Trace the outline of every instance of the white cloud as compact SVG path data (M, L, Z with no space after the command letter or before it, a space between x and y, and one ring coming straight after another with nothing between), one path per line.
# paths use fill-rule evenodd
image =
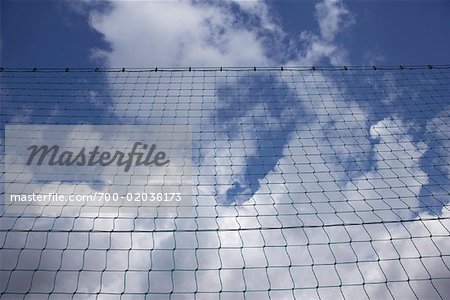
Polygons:
M324 0L326 1L318 2L315 6L316 14L319 24L321 37L328 42L332 42L338 34L342 32L343 29L345 29L355 21L352 15L343 4L343 1L337 0Z
M421 209L419 203L419 196L422 186L428 182L428 176L420 167L420 159L424 154L428 148L426 144L422 142L416 144L412 142L412 138L405 132L408 127L398 118L388 117L371 126L370 131L371 138L378 140L374 146L375 156L374 158L375 162L373 169L350 181L347 185L346 194L347 198L353 201L366 201L367 199L380 200L385 203L385 208L390 210L377 212L378 216L383 219L387 219L392 218L392 210L400 217L406 219L416 215ZM396 179L397 175L401 180ZM370 209L367 205L366 209ZM403 209L395 209L399 207Z
M446 110L442 110L439 114L429 121L427 125L427 131L435 136L440 142L442 146L437 151L441 154L440 159L447 163L442 166L446 171L443 175L445 175L450 181L450 139L448 138L448 134L450 131L450 125L448 121L447 123L448 113Z
M245 1L239 0L233 0L233 2L237 4L243 12L245 12L254 17L260 20L260 27L265 30L279 34L285 36L279 25L274 18L274 16L270 14L270 9L263 0L249 0Z
M368 128L367 118L356 102L348 101L353 116L361 115L358 123L335 119L340 115L333 98L327 97L316 88L297 84L297 90L307 90L312 94L322 94L320 101L309 101L315 111L328 112L317 117L318 121L298 127L299 135L292 138L277 166L262 182L267 182L254 196L255 203L273 203L279 213L284 204L291 202L292 218L277 216L282 228L291 224L337 224L349 222L363 223L370 222L394 221L400 218L414 221L394 224L383 223L371 225L321 228L302 234L300 229L294 229L292 236L287 229L281 230L288 244L288 248L308 242L310 246L303 249L305 253L300 262L304 264L313 258L315 263L324 262L330 255L332 264L335 258L338 263L335 268L326 266L326 276L314 267L290 270L295 275L297 286L308 285L314 287L317 281L322 283L338 276L343 286L342 291L346 297L366 299L366 292L370 298L391 298L391 293L396 298L413 299L427 297L433 298L448 297L449 291L444 280L433 279L432 283L423 279L449 277L448 263L441 256L449 247L447 236L449 228L447 220L438 220L432 215L422 212L418 200L421 187L428 182L428 176L420 167L420 160L429 147L423 142L415 143L408 133L410 126L394 114L369 127L367 135L357 129ZM287 176L285 171L293 160L300 171L305 156L299 144L302 132L313 131L317 142L330 136L326 131L330 124L336 124L340 137L317 145L319 153L328 153L327 144L334 149L338 160L323 159L315 162L329 170L330 174L316 172L316 178L300 174L298 180L305 189L305 197L300 194L287 196L283 193L277 193L279 175ZM349 158L364 159L363 152L370 153L370 140L374 145L373 166L358 176L350 178L344 186L326 185L340 191L331 197L323 197L329 190L320 195L311 190L316 179L323 187L329 179L342 180L341 164ZM354 138L359 135L363 135L357 142L348 139L345 146L341 149L339 139ZM346 93L331 84L332 94ZM327 243L330 239L332 254L326 245L314 246L318 242ZM442 119L438 117L430 123L438 127ZM307 214L319 212L320 221ZM448 206L443 208L442 218L448 216ZM305 297L311 296L305 291L298 291L298 295ZM276 235L273 231L266 241L273 241ZM259 273L258 278L265 280L265 273ZM296 254L290 254L291 261L296 261ZM345 286L365 282L364 286ZM331 214L320 213L328 207ZM316 74L316 82L321 82L321 76ZM313 276L313 271L315 276L311 283L307 279ZM322 295L326 289L319 289L318 293ZM420 218L433 220L420 222ZM300 214L295 216L294 207ZM271 191L270 198L264 195ZM428 130L435 132L431 125ZM346 124L342 128L337 124ZM386 279L389 285L383 284Z
M113 67L172 66L240 66L292 64L309 65L321 63L326 60L335 65L348 62L347 51L335 39L353 24L355 19L351 12L346 8L341 0L322 0L315 5L315 14L318 25L318 31L303 31L299 40L287 36L278 17L271 12L271 7L263 1L236 1L222 2L172 1L165 2L159 1L138 2L134 1L106 1L109 7L105 9L104 4L99 10L97 1L80 0L69 5L78 12L89 14L91 27L103 35L105 41L110 45L111 49L93 49L93 57L105 60L106 64ZM290 46L283 47L294 53L294 59L287 61L288 53L279 53L286 41Z
M347 30L355 23L355 19L352 13L346 8L341 0L325 0L315 4L315 12L319 27L320 34L308 31L302 32L300 40L304 43L303 49L300 53L299 57L289 64L312 65L323 63L324 59L328 60L332 65L341 65L349 63L348 50L341 44L337 42L337 37Z
M229 65L264 65L268 63L261 40L258 34L258 28L243 27L237 24L237 17L231 13L229 6L221 6L210 3L193 3L189 1L175 1L163 2L159 1L143 2L116 1L111 3L111 10L93 12L90 16L90 23L92 27L103 35L105 40L111 45L111 51L107 51L98 49L94 51L94 56L105 58L109 66L141 67L146 66L206 66ZM257 3L251 6L241 4L246 10L251 12L255 10L264 14L265 8ZM264 27L269 30L274 30L268 20L264 17Z
M226 289L242 290L242 272L249 287L264 290L277 287L308 286L315 293L308 296L316 297L316 279L338 285L337 273L345 283L358 282L360 275L367 283L384 279L365 228L358 226L311 230L301 228L266 231L257 230L249 231L197 232L192 240L178 232L165 234L129 232L123 235L112 229L128 221L117 218L106 238L108 252L117 254L122 249L123 256L110 254L107 271L123 264L128 267L128 274L153 262L150 278L155 278L155 269L171 270L174 262L199 269L199 273L189 272L189 278L182 279L187 292ZM370 136L353 137L353 133L368 126L365 113L353 100L346 101L354 119L344 121L332 95L342 94L331 78L317 72L313 75L303 77L310 83L288 84L300 91L309 90L310 96L298 100L310 110L325 112L299 130L284 150L284 154L275 170L261 180L262 186L254 198L255 205L236 207L198 207L195 222L200 228L217 226L224 229L272 224L279 227L289 226L290 222L319 222L312 215L327 204L314 202L319 196L306 190L305 195L288 197L282 192L291 169L280 176L284 168L297 167L306 161L307 146L299 145L300 133L314 132L320 153L328 153L326 146L327 130L340 131L340 136L330 146L340 160L363 159L370 148L370 138L378 138L374 168L359 176L352 177L340 197L332 198L328 204L338 204L344 195L356 202L360 196L361 204L379 195L373 194L360 195L350 192L355 186L360 193L372 190L365 178L381 183L384 176L382 163L395 169L396 163L407 162L401 169L410 173L403 176L407 181L401 191L417 194L420 186L415 180L426 175L416 167L427 146L414 143L404 131L405 125L397 119L387 118L370 127ZM268 59L260 29L235 25L236 18L227 5L195 4L188 2L134 2L114 1L110 10L92 13L91 24L111 44L111 51L96 50L94 54L106 60L108 65L117 67L212 65L259 65L277 63ZM316 5L319 33L303 32L304 47L295 63L316 64L327 58L333 64L340 64L346 61L346 52L336 42L336 37L354 21L351 14L338 0L320 2ZM219 194L228 188L234 180L242 181L246 153L239 141L226 142L226 136L218 135L213 143L206 145L203 155L212 164L214 159L234 153L229 162L240 167L233 168L234 178L205 176L199 187L199 191L209 195L215 192L212 187L214 183L222 184ZM334 184L333 188L340 189L332 179L342 180L342 167L335 160L316 155L307 158L316 166L328 166L328 171L303 175L301 184L290 181L291 192L304 186L318 187L316 182ZM146 98L116 97L116 108L125 115L135 117L150 111L146 104L151 92L160 97L151 82ZM260 17L260 28L273 33L283 33L271 18L266 4L256 2L237 2L241 10ZM150 232L157 220L160 226L169 228L173 222L169 220L135 218L128 220L132 229L141 226ZM104 271L105 279L110 279L106 290L121 292L124 280L122 271L113 276ZM332 263L330 248L341 262L354 263L320 266L313 269L309 266L288 268L290 264L307 264L313 257L316 263ZM108 226L108 222L100 216L95 220L78 218L77 227ZM263 110L256 106L237 121L248 125ZM399 241L396 247L402 257L411 255L410 239ZM146 273L142 281L126 282L133 291L146 291L148 282ZM136 80L126 73L109 78L116 88L121 88L120 82ZM376 238L386 241L402 232L403 227L397 226L389 234L385 229ZM373 297L386 297L386 286L382 285L367 287ZM167 275L163 283L153 286L152 290L170 291L171 277ZM229 174L229 167L224 165L214 170L200 169L207 174ZM364 290L344 289L349 298L364 298ZM397 273L401 269L395 264L386 264L383 270L387 275ZM378 248L376 253L382 260L388 258L392 247ZM100 283L96 284L80 280L79 288L98 290ZM157 78L158 82L178 93L177 87L169 86L170 78ZM331 223L337 221L332 214L320 214L321 220ZM444 265L437 256L429 270L437 270ZM413 234L421 231L421 221L408 226ZM214 82L203 85L193 82L191 87L215 89ZM196 243L201 244L197 253L190 255L178 250L198 248ZM176 98L176 105L182 105L191 100L188 96ZM434 232L443 230L438 220L427 223L437 228ZM250 125L243 130L249 140L253 137ZM261 268L241 270L243 262ZM390 153L401 143L407 151ZM412 276L421 272L417 265L408 273ZM188 284L192 278L198 279L198 288ZM271 124L277 127L278 121L267 113ZM335 243L328 246L325 229ZM357 266L356 257L360 260L373 260L370 264L361 262ZM316 83L327 81L323 91ZM272 299L284 298L274 291ZM63 260L71 261L75 258L65 255ZM431 288L420 291L425 297ZM222 139L227 145L213 144ZM433 246L427 245L422 249L424 253ZM352 242L344 243L348 236L352 236ZM209 95L204 99L215 100L215 96ZM81 242L71 233L71 240ZM416 235L411 241L421 243ZM235 268L233 275L227 267ZM174 104L167 100L167 108ZM154 250L169 249L163 253ZM134 87L147 87L140 83ZM213 102L209 109L217 108ZM441 270L437 275L447 275ZM177 238L177 246L171 244ZM204 201L208 206L215 203ZM86 193L91 189L85 185ZM264 268L268 262L271 268ZM237 83L230 81L232 87Z

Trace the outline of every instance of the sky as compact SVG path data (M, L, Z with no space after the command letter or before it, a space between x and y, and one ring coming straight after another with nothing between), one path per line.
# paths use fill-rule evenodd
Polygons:
M3 0L1 4L1 65L12 67L23 67L106 66L117 67L138 65L145 68L146 64L166 66L185 65L198 65L207 60L208 65L229 65L244 64L249 57L248 64L255 64L275 66L290 63L299 65L311 63L325 65L346 63L351 65L448 64L450 27L448 16L450 9L449 1L346 1L334 7L336 14L326 17L315 9L316 1L271 1L261 4L251 1L223 4L221 9L211 9L219 2L210 2L210 8L194 6L186 3L181 5L154 3L152 10L162 18L145 21L155 29L144 28L144 23L135 23L131 17L125 17L119 13L136 9L135 13L139 18L139 2L123 3L99 3L95 1L21 1ZM113 56L127 41L127 37L140 32L147 35L149 41L133 39L137 51L155 51L156 58L136 63L121 53L122 60L106 62L99 53L109 52ZM322 40L322 47L336 45L346 53L334 53L330 50L316 49L316 52L327 52L304 60L305 52L313 43L313 36L319 36L328 25L333 40ZM171 39L201 47L208 55L200 60L193 54L186 53L182 58L173 53L182 46ZM214 25L223 32L223 40L217 39L216 45L209 47L200 46L208 43L208 35L217 34L212 29L202 28L201 22L210 19L223 23ZM233 53L233 41L226 36L239 34L248 48L247 53ZM171 48L172 56L164 55L166 48ZM213 52L222 46L221 55ZM180 24L186 21L187 27ZM119 37L114 34L124 33Z
M448 298L450 291L450 222L449 68L436 65L449 63L449 1L209 1L155 2L133 1L1 1L1 65L7 68L38 67L37 72L1 72L1 145L5 145L5 124L73 124L70 141L84 134L82 124L104 139L112 127L97 127L93 125L189 125L193 132L193 216L180 214L175 218L157 216L143 217L120 209L113 218L102 211L71 216L48 214L12 216L5 214L0 217L0 298L54 296L134 297L208 299L333 299ZM80 176L78 181L57 180L49 184L30 185L28 179L35 171L11 164L1 181L25 181L25 187L39 192L90 193L103 189L111 173L99 171L100 187ZM272 70L161 71L162 67L217 66L298 66L401 65L435 65L421 68L358 69ZM150 72L40 72L43 67L135 68L150 67ZM113 186L137 193L148 184L146 176L112 176Z

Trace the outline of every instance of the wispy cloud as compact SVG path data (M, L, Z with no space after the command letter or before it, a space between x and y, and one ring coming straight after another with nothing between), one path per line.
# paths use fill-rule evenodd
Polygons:
M320 31L320 35L324 41L333 42L338 34L342 33L342 31L346 29L354 22L354 18L348 9L344 6L343 1L339 0L327 0L319 2L315 5L316 12L316 16L319 24Z
M223 5L212 2L201 3L185 1L176 1L162 2L156 1L144 2L113 1L110 9L103 11L95 11L90 14L90 23L92 27L103 35L105 40L111 45L111 50L94 49L94 56L104 58L109 66L181 66L194 65L198 66L223 65L264 65L268 64L259 30L275 31L276 29L269 20L264 6L257 4L237 5L238 13L232 13L232 9L236 7L229 4ZM264 14L260 19L253 18L247 22L240 19L240 13L244 12L253 16L256 12ZM254 26L249 26L251 21L257 22Z
M344 6L343 1L337 0L324 0L319 2L315 6L315 13L319 28L319 33L308 31L303 31L301 35L301 41L303 44L302 50L297 60L291 63L303 65L319 64L325 61L335 65L349 64L348 50L343 45L337 41L337 38L350 28L349 27L355 23L355 18L351 12Z
M336 286L364 282L384 282L387 276L394 276L403 267L385 263L390 254L386 247L377 248L392 237L403 233L403 227L395 227L389 232L385 229L378 237L383 241L367 242L370 226L336 227L330 239L324 229L314 230L281 228L300 221L312 224L336 221L336 215L321 213L320 209L333 212L347 207L335 193L322 193L329 201L321 204L316 193L304 193L306 199L294 198L286 190L298 194L320 188L319 182L338 192L346 186L362 193L379 188L375 185L366 190L367 178L381 179L379 165L383 163L382 148L404 142L413 158L406 167L411 181L425 174L415 166L425 146L413 143L402 121L385 116L373 125L368 120L366 111L353 99L337 102L335 98L344 99L346 90L339 86L335 77L316 72L302 78L304 82L295 82L279 78L266 83L248 74L249 81L237 82L230 78L223 87L223 112L213 102L205 111L217 109L211 120L219 120L218 124L202 124L206 127L228 131L216 134L217 141L203 152L205 165L221 165L199 169L210 175L200 179L198 190L214 195L213 184L220 184L219 194L248 192L246 197L231 200L242 202L252 197L256 203L270 205L226 207L198 206L196 224L201 228L236 228L275 224L280 230L196 232L192 237L179 232L166 234L130 232L125 235L113 230L120 226L151 231L157 223L164 228L172 226L170 220L146 218L124 219L116 218L110 223L100 215L94 219L60 220L53 227L95 229L83 235L71 234L57 239L51 231L47 240L67 240L67 244L58 248L64 255L51 257L57 271L72 270L78 277L64 278L59 271L56 279L58 286L79 285L66 288L69 293L77 291L123 293L126 284L127 292L171 292L175 284L181 292L216 292L220 290L243 290L243 281L250 290L266 290L279 288L306 287L312 294L296 296L317 297L316 285L326 282ZM244 65L260 65L284 63L283 58L272 58L268 44L284 34L264 2L209 3L185 2L135 2L115 1L105 10L87 8L88 2L83 1L83 11L89 14L91 27L104 35L111 48L94 50L94 55L105 60L107 66ZM324 0L315 6L318 27L316 31L304 31L294 50L297 54L292 64L308 65L321 63L342 64L348 62L348 53L337 38L354 23L354 18L340 0ZM405 239L396 248L401 256L409 256L410 243L429 242L413 257L416 263L408 274L421 278L432 271L442 277L446 275L442 258L436 256L425 273L421 270L424 259L421 254L433 249L436 238L427 235L417 239ZM143 114L146 97L117 97L115 113L119 116L137 118ZM366 294L377 298L389 297L387 288L382 284L368 286L367 290L340 289L352 299ZM89 266L94 272L79 272L94 254L92 249L87 250L87 242L109 265ZM219 84L199 82L192 75L187 83L190 87L218 90ZM120 74L108 79L120 91L129 74ZM365 164L356 175L345 169L345 165L362 160ZM6 262L19 260L17 253L24 253L25 237L23 244L7 256ZM189 97L177 95L176 103L167 100L167 105L191 104ZM33 271L41 264L39 254L27 258ZM261 167L263 151L272 147L271 160ZM266 95L257 98L243 92L249 86ZM426 231L425 224L418 222L410 227L411 232ZM228 141L237 123L242 136ZM418 291L425 297L435 289L429 285ZM436 231L445 230L437 220L429 227ZM352 120L344 120L341 112L346 109L351 112ZM305 121L306 112L301 109L320 113ZM199 197L198 202L213 204L211 197ZM284 176L301 173L303 177L300 185L298 176L287 180ZM273 95L273 91L288 90L298 93ZM367 163L374 148L380 154ZM186 267L185 277L173 267ZM29 283L29 279L16 276L17 282ZM101 233L94 231L99 228L108 228L111 232ZM22 236L9 237L8 243L20 240ZM236 113L227 119L223 116L228 110ZM284 215L282 205L288 203L289 212ZM35 282L41 282L42 272L35 275ZM168 77L159 79L170 88ZM242 111L233 111L234 105L242 105ZM294 208L301 212L303 221L296 216ZM135 88L148 88L143 83L136 83ZM323 263L313 269L308 262ZM283 168L298 168L295 173L291 169L283 174ZM394 158L390 163L397 163L404 158ZM307 153L312 147L320 153ZM344 264L333 265L333 258ZM353 207L353 217L357 217L357 208ZM241 95L226 92L240 90ZM91 187L85 186L83 191L88 193ZM377 262L376 253L384 263ZM176 116L186 119L188 114ZM306 138L314 132L314 139ZM348 193L346 197L358 201ZM393 129L401 132L386 132ZM330 157L330 146L334 157ZM254 133L256 127L261 133Z
M97 2L83 1L69 4L78 11L89 15L91 28L102 34L111 49L93 49L93 57L102 59L110 66L214 66L220 65L237 66L293 64L308 65L322 63L341 64L348 61L348 54L344 46L336 40L355 22L355 18L340 0L324 0L315 4L316 30L302 32L299 40L288 36L283 30L278 17L272 13L269 5L263 1L230 1L226 2L174 1L164 2L154 1L144 2L110 1L100 7Z

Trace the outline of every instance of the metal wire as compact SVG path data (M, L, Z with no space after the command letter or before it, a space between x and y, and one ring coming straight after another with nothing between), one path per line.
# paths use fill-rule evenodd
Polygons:
M80 298L167 299L309 299L450 299L450 101L450 65L427 66L384 66L241 68L116 68L1 69L1 128L3 145L6 124L118 124L191 125L193 132L193 215L180 213L173 217L119 211L113 216L79 211L75 216L51 215L32 216L24 214L13 216L3 212L0 218L0 298L5 299L76 299ZM57 186L59 192L76 191L76 185L62 182ZM6 154L2 145L2 184L7 187L5 163ZM118 179L117 186L131 187Z

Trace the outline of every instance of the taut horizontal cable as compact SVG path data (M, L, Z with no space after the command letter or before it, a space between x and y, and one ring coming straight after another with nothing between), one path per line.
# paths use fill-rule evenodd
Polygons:
M436 65L384 65L376 66L372 65L368 66L359 65L339 66L285 66L275 67L271 66L245 67L210 67L212 66L204 67L200 66L188 67L75 67L71 68L65 67L1 67L0 72L176 72L207 71L211 71L215 72L220 71L312 71L316 70L319 71L362 70L405 70L428 69L450 69L450 64L438 64Z

